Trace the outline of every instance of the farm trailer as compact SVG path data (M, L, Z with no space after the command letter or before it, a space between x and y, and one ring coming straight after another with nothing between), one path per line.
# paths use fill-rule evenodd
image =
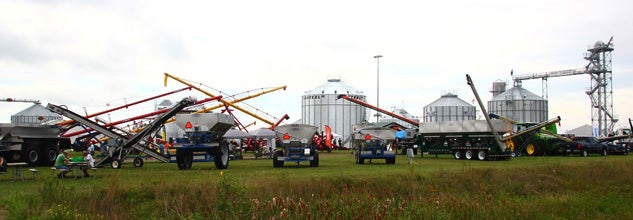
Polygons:
M396 149L390 149L388 146L392 144L395 140L395 130L390 128L378 127L367 127L355 131L352 137L352 146L357 164L364 164L365 159L373 160L371 159L384 159L387 164L395 164L396 158Z
M316 146L313 141L314 140L314 136L317 132L317 127L305 124L289 124L275 127L274 130L281 143L277 145L278 149L274 152L273 159L273 167L283 167L286 162L296 162L298 166L300 162L308 161L311 167L319 167L319 153Z
M45 166L53 165L55 161L59 149L65 149L70 148L71 142L69 138L61 137L62 127L55 125L38 125L26 124L0 123L0 157L4 158L8 162L25 162L32 166L40 165Z
M227 140L223 138L224 134L236 125L232 116L219 113L200 113L198 114L182 114L176 115L176 124L185 131L184 137L179 137L175 139L175 143L173 147L176 151L176 155L170 155L170 162L176 162L179 169L184 170L192 169L192 162L209 162L213 161L217 169L224 169L228 168L229 162L229 145Z

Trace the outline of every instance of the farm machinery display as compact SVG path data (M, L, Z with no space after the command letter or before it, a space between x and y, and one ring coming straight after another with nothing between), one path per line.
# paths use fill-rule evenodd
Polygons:
M113 129L107 128L80 115L57 105L48 104L47 108L53 112L63 115L80 124L104 135L108 137L108 150L106 156L95 163L95 166L99 167L109 163L112 168L116 169L120 168L127 156L134 150L144 153L163 162L168 162L169 158L149 148L149 141L145 140L149 135L158 129L169 119L186 107L198 103L218 99L222 97L209 98L198 102L194 99L189 97L183 99L177 104L153 121L141 131L131 136L114 131ZM134 167L140 167L143 165L143 159L137 156L134 160Z
M274 153L273 158L273 167L283 167L285 162L296 162L298 166L300 162L308 161L311 167L319 167L319 153L313 141L313 137L317 131L317 127L305 124L289 124L275 127L274 130L281 143L277 147L277 149Z
M0 123L0 157L4 158L8 162L26 162L30 165L53 165L59 149L65 149L70 148L71 142L69 138L61 137L59 135L62 131L60 126L52 125L15 124L13 123Z
M455 159L465 159L470 160L474 159L483 160L506 159L516 155L516 152L523 152L525 144L532 139L534 134L540 132L543 127L550 126L560 121L560 116L548 121L527 127L520 130L513 130L513 124L512 120L492 120L484 106L469 75L467 75L467 83L470 87L484 115L486 120L475 120L453 121L431 122L420 124L419 131L416 143L420 146L422 150L431 154L452 154Z
M5 162L25 162L32 166L41 165L53 165L59 149L65 149L70 148L71 142L69 138L59 136L63 128L56 125L49 125L51 118L40 116L34 117L34 120L17 120L21 122L4 123L0 123L0 161ZM39 100L27 99L1 98L0 101L5 102L16 102L31 103L35 104L31 108L37 107L43 109Z
M179 169L184 170L191 169L192 162L208 162L213 161L217 169L224 169L228 168L229 162L229 142L223 138L223 135L235 125L233 117L219 113L200 113L198 114L182 114L176 115L176 124L185 131L184 137L176 137L174 146L176 154L170 156L172 162L176 162Z
M367 128L362 128L355 131L352 137L352 146L357 164L363 164L367 158L371 161L374 159L385 159L386 164L395 164L396 158L396 154L395 149L391 149L390 146L395 140L395 135L396 131L394 129L381 127L365 127Z
M567 137L557 134L557 128L555 123L561 119L554 121L547 122L542 128L538 129L534 132L529 132L525 135L520 137L505 140L505 144L510 147L513 152L516 156L528 155L529 156L559 155L562 153L561 144L573 141ZM494 118L509 122L512 126L512 131L521 131L534 128L532 126L539 126L539 124L531 123L521 123L505 117L493 114L489 114L491 118Z

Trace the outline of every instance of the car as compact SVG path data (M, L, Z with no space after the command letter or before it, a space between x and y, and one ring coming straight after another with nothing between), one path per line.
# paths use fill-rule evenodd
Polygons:
M606 143L607 144L608 154L617 154L626 156L630 150L626 145L622 144L618 144Z
M578 154L583 157L587 157L590 154L599 154L603 156L607 156L608 152L608 145L604 143L600 143L597 138L593 137L585 136L575 136L572 142L560 144L563 155Z

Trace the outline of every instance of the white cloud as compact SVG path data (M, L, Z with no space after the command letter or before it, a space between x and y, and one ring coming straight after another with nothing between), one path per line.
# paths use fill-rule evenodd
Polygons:
M579 68L587 63L582 57L588 46L599 40L605 41L614 35L614 108L621 117L628 114L626 82L631 81L633 44L626 40L633 38L631 31L633 6L629 1L513 1L448 1L431 3L416 1L327 1L310 2L292 1L198 1L186 2L158 1L111 1L92 3L70 1L0 2L0 51L1 97L27 98L68 105L80 109L85 106L104 106L107 101L156 95L183 86L172 80L165 89L162 83L164 72L205 84L232 94L258 88L287 85L288 89L253 99L249 103L273 115L280 116L287 113L294 119L300 118L300 97L304 92L325 82L329 75L340 75L343 81L364 92L371 104L376 102L376 54L382 54L380 66L380 107L400 106L421 117L422 107L440 97L442 91L455 89L461 99L471 100L473 96L465 83L465 74L471 74L482 97L487 100L492 82L497 79L510 80L509 72L511 68L517 74ZM559 115L572 126L590 123L588 116L576 109L585 109L589 115L589 99L583 92L590 82L586 77L577 76L550 80L550 116ZM2 103L0 122L7 122L10 115L26 107L21 104ZM532 92L540 94L540 80L523 83ZM247 122L253 118L243 116ZM567 111L571 105L575 111Z

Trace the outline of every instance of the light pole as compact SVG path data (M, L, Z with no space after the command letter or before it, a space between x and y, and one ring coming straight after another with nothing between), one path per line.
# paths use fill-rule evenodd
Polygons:
M380 55L375 55L374 58L376 58L377 64L377 103L376 107L379 108L379 59L384 56ZM378 124L379 120L380 115L378 111L376 113L377 122Z

